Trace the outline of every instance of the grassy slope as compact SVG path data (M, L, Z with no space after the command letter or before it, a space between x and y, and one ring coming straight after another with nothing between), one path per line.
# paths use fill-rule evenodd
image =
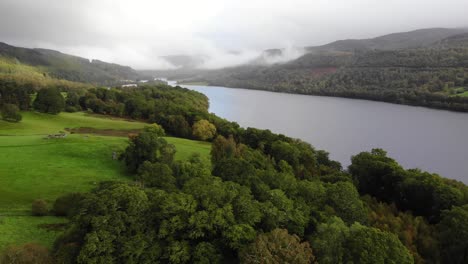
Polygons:
M20 244L30 241L37 241L49 247L57 233L37 228L37 224L59 222L65 220L54 217L36 217L28 216L32 200L39 198L52 202L59 195L70 192L89 191L98 181L109 180L121 180L126 181L130 179L121 163L112 159L112 152L124 149L128 141L123 137L110 137L90 135L69 135L63 139L44 139L44 135L61 132L66 128L88 127L105 129L138 129L144 127L145 123L137 122L130 122L120 119L112 119L86 115L85 113L62 113L56 116L28 112L23 114L23 121L17 124L0 121L0 235L0 250L10 243ZM177 150L176 159L184 159L197 152L205 156L209 155L210 147L208 143L168 137L168 141L176 145Z

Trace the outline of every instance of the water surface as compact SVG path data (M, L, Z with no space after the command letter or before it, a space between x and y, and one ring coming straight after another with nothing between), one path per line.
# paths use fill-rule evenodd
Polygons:
M417 107L362 100L328 97L288 94L251 90L209 86L198 86L186 85L185 87L199 91L207 95L210 100L210 111L229 120L238 122L242 127L254 127L267 129L293 137L299 138L310 143L317 148L330 152L330 157L342 163L344 167L350 165L350 157L362 151L368 151L374 148L382 148L406 168L418 168L468 183L468 114Z

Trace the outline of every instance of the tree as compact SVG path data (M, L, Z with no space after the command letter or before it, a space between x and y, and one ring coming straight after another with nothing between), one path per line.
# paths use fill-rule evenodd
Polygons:
M158 242L151 231L152 225L148 217L149 203L147 194L140 188L123 183L105 182L100 185L83 201L80 214L73 218L73 225L57 240L55 250L57 254L78 258L70 262L87 263L113 263L117 262L128 263L155 263L158 257ZM69 247L76 244L79 248Z
M154 187L166 190L172 190L176 188L176 179L173 175L172 169L166 164L158 162L154 163L148 162L150 161L146 161L138 168L138 174L136 177L137 180L141 182L147 187Z
M165 134L165 132L162 126L158 125L160 124L152 123L154 124L149 125L144 128L144 132L151 133L155 134L156 136L163 137Z
M193 259L195 263L209 264L212 263L222 263L222 255L220 251L212 244L208 242L202 242L195 246L195 247L193 255Z
M343 245L349 236L349 229L343 221L338 217L333 217L325 223L320 224L317 228L316 233L310 237L310 241L314 248L315 254L319 263L329 264L340 263L345 263L344 258L345 249Z
M409 264L414 262L413 258L409 251L399 240L394 234L381 231L377 229L363 226L358 223L354 223L350 228L349 236L345 244L346 249L345 254L346 263L395 263L402 264L407 263Z
M348 182L339 182L334 184L329 184L327 190L327 199L326 203L333 208L337 216L344 220L348 224L352 224L355 222L365 223L367 219L367 212L361 199L354 185Z
M207 140L211 139L215 136L216 132L216 127L208 121L203 119L194 123L192 128L193 130L193 136L198 139L203 140Z
M158 124L154 124L147 127L137 137L131 137L129 145L121 157L125 162L128 169L132 172L136 172L140 165L146 161L153 162L162 162L168 164L172 163L176 151L174 145L168 143L162 136L164 134L164 130Z
M32 214L36 216L43 216L47 215L49 211L47 202L45 200L39 199L37 199L33 201L32 206Z
M189 124L184 117L185 116L179 115L170 115L167 119L166 124L165 122L165 127L169 134L180 137L187 138L191 135L191 128Z
M81 107L79 102L80 96L80 92L82 91L70 91L67 93L67 97L65 101L66 106L65 109L68 112L75 112L81 110Z
M437 227L439 231L440 236L441 252L443 263L452 263L456 264L460 263L468 263L468 205L458 207L454 207L450 210L443 211L442 218Z
M34 108L40 112L52 114L58 114L64 109L65 105L65 100L59 90L55 88L45 88L38 91L37 96L33 104Z
M403 170L396 161L388 157L386 152L381 149L374 149L370 152L364 152L352 157L352 163L349 167L349 170L353 177L358 187L359 192L363 194L369 194L376 197L380 200L391 202L396 200L394 196L396 195L397 191L398 183L402 181L403 174Z
M215 163L219 161L226 158L232 158L239 155L239 151L237 147L237 145L233 137L231 136L230 135L228 139L220 135L216 137L216 138L212 143L211 150L210 155L211 153L211 159L214 165Z
M305 264L312 263L314 260L312 250L308 242L301 242L299 237L295 235L290 235L286 229L275 229L268 233L258 235L254 242L241 252L240 259L241 263L249 264L258 263L290 263Z
M315 234L311 238L311 243L313 246L319 263L370 263L414 263L413 258L409 251L399 240L395 235L356 223L348 227L339 217L332 217L325 223L319 225Z
M48 264L53 263L52 259L49 253L48 249L43 246L36 244L32 243L28 243L20 246L11 246L5 249L3 253L0 258L0 263L11 264Z
M21 121L22 117L19 111L19 107L13 104L5 104L1 109L1 115L3 120L13 122L17 122Z
M271 154L275 159L278 163L281 159L289 163L291 166L296 167L298 166L300 154L299 150L289 143L282 141L275 141L272 145L271 150Z

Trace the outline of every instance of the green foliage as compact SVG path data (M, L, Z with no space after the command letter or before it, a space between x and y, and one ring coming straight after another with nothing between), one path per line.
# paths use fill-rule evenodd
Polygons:
M444 211L440 222L437 227L440 234L440 238L442 259L444 263L466 263L468 260L468 211L468 204L460 207L452 207L452 209Z
M398 207L404 210L411 210L417 215L421 215L427 218L431 223L438 222L442 210L449 209L455 205L462 205L467 203L468 191L468 187L455 181L444 179L437 175L419 171L420 170L405 170L392 159L386 156L385 152L379 149L375 149L370 152L363 152L353 157L349 170L353 177L361 194L369 194L378 198L379 200L391 203L395 203Z
M376 201L363 201L348 175L340 171L340 165L329 160L327 154L314 149L308 144L266 131L253 129L226 130L234 133L230 136L221 135L213 141L211 152L211 162L196 155L186 160L174 161L173 151L162 151L168 142L161 141L162 129L157 126L145 129L138 135L131 137L130 145L122 156L129 168L135 168L137 183L130 185L119 183L105 183L92 192L92 200L81 205L80 213L71 220L72 224L63 237L57 240L55 252L83 262L110 262L121 259L127 262L172 262L179 263L240 261L246 249L262 234L278 229L285 229L299 240L307 237L311 242L319 262L330 263L350 262L357 263L437 263L439 258L438 243L434 228L421 217L415 217L410 213L400 213L395 206L394 211ZM382 150L373 150L373 153L362 153L354 157L350 171L361 192L372 192L379 200L397 199L396 205L415 206L416 200L404 201L400 195L411 197L407 186L419 183L424 185L433 181L416 181L421 174L424 180L427 175L413 170L405 171ZM441 205L447 206L457 198L466 197L463 184L441 180L444 186L440 186L434 197L443 197ZM134 196L119 195L125 193L138 192L141 201L136 203ZM144 205L137 212L126 203ZM452 190L458 190L461 196L451 196ZM434 190L424 187L429 192Z
M103 184L91 195L86 198L84 203L87 213L78 215L80 227L93 231L87 233L83 238L83 243L77 259L79 263L111 263L118 260L127 263L141 263L144 253L151 248L152 241L138 235L145 232L149 223L142 221L145 214L149 208L149 202L145 193L137 188L122 184ZM139 251L135 251L134 248L139 248Z
M345 223L350 224L357 222L365 224L367 221L367 212L365 207L359 196L359 194L353 184L346 182L339 182L334 184L329 185L326 192L327 204L332 207L335 212L335 214L345 221Z
M80 203L86 198L85 194L79 193L70 193L61 196L56 199L53 205L52 212L57 216L64 216L71 217L77 214L80 207Z
M154 123L155 124L148 125L150 126L145 126L143 130L146 133L151 133L159 137L161 137L165 136L165 132L162 126L159 125Z
M176 151L174 145L168 143L165 139L161 137L163 135L163 131L159 125L155 125L146 128L136 136L130 139L130 143L121 157L131 172L136 172L140 166L146 161L153 162L160 162L168 164L171 164L174 158Z
M344 246L348 249L345 253L344 259L350 262L357 263L383 263L387 262L392 263L414 263L413 258L408 250L398 239L395 235L383 232L377 229L363 226L359 224L354 224L349 228L350 234Z
M181 137L186 138L190 137L192 133L192 129L187 121L183 115L169 115L166 120L165 124L164 124L169 134Z
M200 120L193 124L193 136L198 139L203 140L207 140L211 139L215 136L216 132L216 127L208 121L206 120Z
M17 122L21 121L22 117L23 116L19 113L19 109L16 105L12 104L4 104L0 112L3 120L13 122Z
M319 225L317 229L317 233L313 236L311 236L311 244L315 250L315 254L317 258L320 263L328 264L337 263L345 263L345 255L346 249L343 245L349 236L349 229L346 225L340 218L335 217L331 219L326 223Z
M172 169L166 164L158 162L154 163L148 162L150 161L146 161L138 168L138 174L135 179L148 187L154 187L164 189L166 190L175 189L176 179L173 175Z
M30 97L34 90L32 86L28 85L23 85L21 86L11 80L0 80L0 106L10 104L16 105L19 109L24 110L28 110L30 107L31 101Z
M413 263L413 259L410 253L398 239L395 235L356 223L348 227L340 218L334 217L326 223L319 225L316 235L311 237L312 239L311 243L314 249L319 263Z
M312 253L312 250L308 242L301 242L299 237L295 235L290 235L286 229L275 229L268 233L258 235L254 242L243 251L240 258L241 263L249 264L250 263L291 263L306 264L314 262L314 257Z
M219 135L214 141L213 139L211 151L212 162L215 163L222 160L226 158L231 158L240 155L238 147L232 136L232 135L227 139L221 135Z
M34 101L33 105L36 110L40 112L52 114L57 114L64 110L65 106L65 100L59 90L54 88L46 88L38 91L36 98Z
M202 242L195 246L193 259L195 263L207 264L212 263L221 263L222 257L221 253L212 243L206 242Z
M32 215L37 216L44 216L48 214L49 212L49 210L48 205L46 201L41 199L37 199L33 201L32 206L32 210L31 208Z

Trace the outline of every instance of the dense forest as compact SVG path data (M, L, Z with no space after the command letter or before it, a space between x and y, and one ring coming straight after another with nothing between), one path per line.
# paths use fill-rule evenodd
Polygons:
M405 170L383 150L377 149L355 155L349 168L344 168L337 162L329 159L326 151L316 149L308 143L266 130L243 127L208 113L208 99L203 94L179 87L160 85L135 88L115 88L69 89L51 88L40 90L32 105L29 99L36 91L2 88L1 104L47 112L51 105L67 111L90 111L95 113L144 120L151 124L139 133L130 135L128 147L120 154L120 159L134 179L131 183L115 182L101 182L91 193L71 193L58 198L52 206L54 215L69 217L70 222L50 252L36 252L38 256L61 263L334 263L466 263L468 259L468 187L462 183L418 170ZM163 138L166 134L212 142L211 155L209 160L197 155L183 161L173 159L177 149ZM4 259L15 255L7 250ZM23 252L40 250L28 247ZM61 92L66 92L66 98L61 96Z

